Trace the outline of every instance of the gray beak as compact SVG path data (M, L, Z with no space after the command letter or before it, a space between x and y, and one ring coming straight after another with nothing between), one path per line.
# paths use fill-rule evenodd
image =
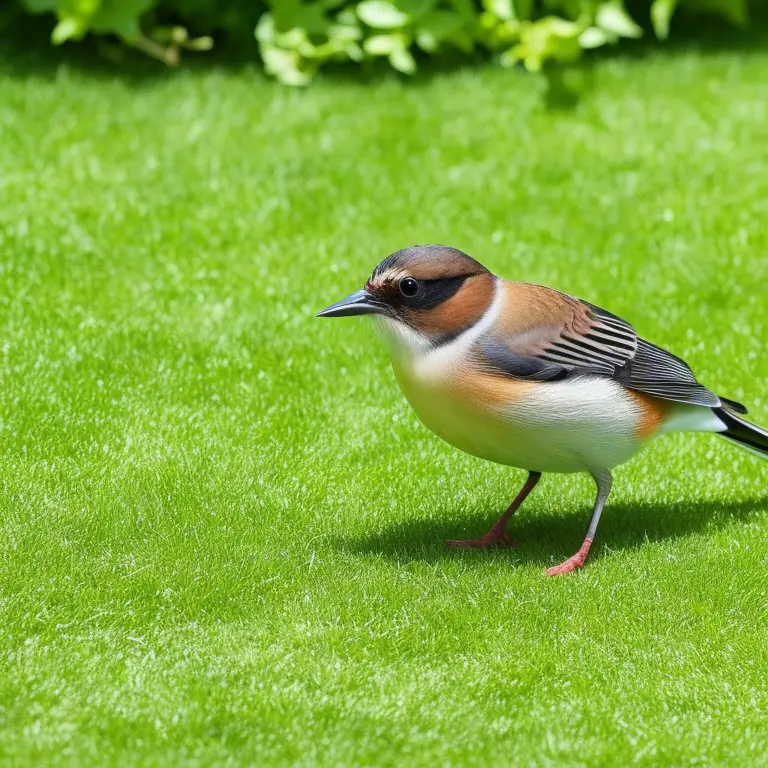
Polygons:
M320 317L340 317L376 314L385 315L389 313L389 307L385 304L377 301L365 290L359 290L342 300L331 305L320 312L315 316Z

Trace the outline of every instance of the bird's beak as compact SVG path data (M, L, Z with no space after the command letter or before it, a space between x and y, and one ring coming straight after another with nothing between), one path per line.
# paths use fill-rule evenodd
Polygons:
M378 314L385 315L390 311L387 305L378 301L366 290L359 290L342 300L331 305L320 312L315 316L320 317L344 317L348 316Z

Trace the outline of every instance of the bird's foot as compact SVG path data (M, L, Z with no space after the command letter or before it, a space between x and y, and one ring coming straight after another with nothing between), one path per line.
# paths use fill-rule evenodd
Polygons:
M458 548L477 548L482 549L495 547L504 548L516 548L520 545L504 531L498 531L492 530L479 538L463 540L448 540L444 543L449 547Z
M575 556L572 556L562 563L556 566L547 569L546 574L550 576L565 574L583 566L583 561Z
M545 572L549 576L553 576L565 574L582 567L584 565L592 543L592 539L587 538L578 552L559 565L550 568Z

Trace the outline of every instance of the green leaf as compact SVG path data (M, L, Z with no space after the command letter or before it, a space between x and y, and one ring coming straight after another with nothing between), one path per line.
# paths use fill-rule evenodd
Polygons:
M99 11L102 5L102 0L58 0L57 4L57 11L60 18L72 17L86 20Z
M634 22L625 9L621 0L611 0L611 2L601 4L598 8L595 21L597 26L620 37L629 38L637 38L642 36L642 29Z
M330 22L321 3L313 2L306 3L301 0L283 0L276 4L273 14L275 25L278 31L286 31L297 28L301 28L311 35L325 35Z
M200 36L202 37L193 38L187 41L184 46L186 49L200 52L212 50L214 43L213 39L209 36Z
M529 71L540 71L546 60L551 59L562 62L574 61L581 53L578 39L582 31L582 25L554 16L548 16L534 23L528 23L521 27L520 43L501 55L501 63L506 66L521 60Z
M440 43L434 36L427 32L416 32L416 45L424 51L428 53L432 53L438 50Z
M314 67L301 67L304 63L299 55L293 51L286 51L275 47L267 46L261 49L261 53L267 72L275 76L281 82L288 85L299 86L307 85L311 80L314 73Z
M419 20L417 24L417 36L424 38L428 43L435 42L434 47L430 48L424 47L420 41L419 45L425 50L435 50L438 44L448 38L460 29L463 25L463 20L458 14L447 11L435 11L426 15Z
M587 49L592 49L600 47L608 43L616 42L617 36L610 33L605 30L598 27L592 26L584 30L579 37L579 43L582 48Z
M395 69L405 74L411 75L414 74L417 68L415 59L406 47L393 51L389 56L389 62Z
M534 12L534 4L533 0L514 0L515 19L522 21L532 19Z
M477 16L477 9L472 0L447 0L447 4L460 16L467 22L472 22L476 20Z
M486 27L487 17L481 20L485 29L489 30L490 34L486 34L485 44L493 50L501 48L508 48L510 44L519 40L521 30L526 22L522 23L515 20L511 20Z
M375 35L369 38L364 41L362 47L365 52L372 56L388 56L398 50L401 50L407 47L407 41L404 35L400 34L392 34L388 35Z
M309 43L309 38L306 30L299 28L295 28L286 32L277 34L275 39L278 46L285 49L292 50L298 50Z
M472 51L473 41L471 35L468 35L464 29L465 24L464 19L455 12L445 11L437 11L428 14L418 21L416 32L416 41L421 49L428 52L435 52L444 42L449 42L456 47L467 52Z
M362 31L358 25L352 26L344 24L332 24L328 29L327 33L329 38L345 42L356 42L361 40L363 36Z
M409 21L409 17L393 5L385 0L365 0L357 6L357 13L360 20L370 27L378 29L386 29L399 28L405 26Z
M362 48L358 44L354 43L349 43L345 46L344 51L347 57L351 60L357 62L361 62L364 58L364 54Z
M499 57L499 62L502 67L510 67L515 65L524 58L524 53L518 45L502 53Z
M33 14L50 12L54 12L58 6L57 0L21 0L21 5L28 11Z
M512 0L483 0L483 7L491 14L495 17L502 20L510 20L516 17Z
M412 20L422 16L433 10L438 0L394 0L394 3L397 8Z
M51 36L51 40L55 45L59 45L69 40L82 38L87 30L87 22L85 18L65 17L60 20L52 32Z
M154 0L105 0L101 6L92 17L90 25L94 31L104 33L114 33L129 41L135 39L141 35L140 21L143 14L155 4Z
M254 33L256 40L264 44L275 39L275 27L274 18L271 13L267 12L261 16L256 26Z
M341 24L348 25L358 25L359 21L357 16L355 12L352 8L346 8L339 12L336 17L336 21Z
M749 16L748 7L748 0L695 0L695 2L687 1L686 6L690 5L692 10L705 11L719 14L733 23L740 26L746 25ZM754 6L757 7L757 1Z
M677 0L655 0L651 7L651 19L655 34L660 39L666 39L669 34L669 25L677 4Z
M472 36L467 30L462 28L453 33L448 40L451 45L468 55L474 51L475 45L475 41Z

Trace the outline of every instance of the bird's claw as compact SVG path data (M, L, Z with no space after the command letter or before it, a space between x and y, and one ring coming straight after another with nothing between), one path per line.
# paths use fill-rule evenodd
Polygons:
M565 574L577 569L583 566L587 558L593 539L588 536L585 539L579 551L559 565L550 568L545 572L549 576L553 576Z
M562 563L550 568L545 572L549 576L554 576L568 573L582 567L586 558L579 557L579 555L574 555Z

